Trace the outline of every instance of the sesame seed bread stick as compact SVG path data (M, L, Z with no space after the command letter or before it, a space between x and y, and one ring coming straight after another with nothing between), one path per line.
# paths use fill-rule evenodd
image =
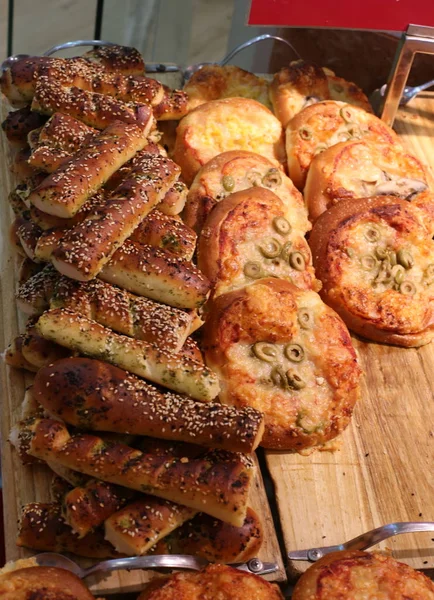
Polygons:
M158 390L153 386L119 368L97 360L82 358L72 358L59 361L40 370L34 382L33 393L38 402L52 414L77 427L97 431L127 431L132 434L190 443L207 447L247 453L253 452L260 443L265 425L262 413L249 407L240 409L217 403L200 403L186 397Z
M20 243L21 247L24 251L25 255L33 261L38 262L35 251L38 240L42 233L42 231L40 227L32 221L24 218L16 218L11 228L12 239ZM16 231L16 236L12 234Z
M111 46L103 46L95 47L81 57L85 59L102 66L106 70L111 72L120 73L127 75L143 75L145 72L145 63L139 51L132 47L117 45Z
M146 495L112 513L104 522L105 539L111 543L118 552L131 556L144 555L158 542L195 515L197 511L181 505Z
M23 506L19 526L19 531L17 541L18 546L49 552L71 552L77 555L90 558L113 558L118 556L112 545L105 540L102 531L92 532L80 539L65 522L61 514L61 508L59 504L34 502Z
M1 126L10 144L17 148L27 147L27 137L31 131L36 129L43 125L46 119L46 117L37 113L32 112L29 106L26 106L18 110L9 112L6 118L2 123Z
M53 252L52 261L57 270L68 277L81 281L88 281L97 275L115 252L166 194L180 174L180 168L170 159L157 155L145 154L129 175L106 200L105 204L99 207L62 237L58 246Z
M121 443L106 443L99 437L90 434L70 435L64 424L53 419L30 419L18 425L20 441L28 446L31 455L41 459L55 461L67 467L112 483L147 493L173 502L177 502L237 526L242 526L246 515L249 489L255 473L255 468L250 458L246 455L221 451L211 451L202 457L189 459L156 455L139 451Z
M54 291L54 286L60 277L56 270L51 265L47 265L40 271L31 277L19 287L16 297L18 306L21 311L30 316L42 314L49 307L49 303Z
M187 199L188 189L184 182L178 181L174 185L168 192L161 202L158 208L162 212L167 215L174 216L180 214L184 208Z
M137 340L117 334L111 330L87 318L67 309L54 309L44 313L39 319L36 325L37 330L44 338L85 355L104 360L170 389L190 396L195 399L207 402L216 397L219 392L218 379L206 366L182 355L160 349L153 345L141 340Z
M140 127L119 122L115 122L98 135L91 143L80 150L64 165L44 179L29 195L29 202L45 212L64 218L73 217L81 207L113 173L147 143L146 136L148 132L151 120L149 119L146 126Z
M166 251L127 240L115 253L99 274L99 278L110 283L117 285L133 293L179 308L198 308L206 301L210 288L210 282L199 270L194 264Z
M14 61L9 68L5 69L1 74L0 81L0 87L2 92L7 98L10 103L13 107L23 107L27 105L31 102L34 95L38 68L45 64L49 63L51 59L47 57L29 57L18 61Z

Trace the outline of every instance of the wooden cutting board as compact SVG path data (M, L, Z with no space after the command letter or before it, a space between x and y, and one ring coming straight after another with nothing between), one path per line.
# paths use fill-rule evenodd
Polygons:
M19 418L20 405L23 399L26 386L30 385L33 376L23 371L7 367L0 359L1 403L1 449L5 527L6 557L8 561L31 556L36 553L16 546L17 524L22 504L35 501L50 501L50 489L51 475L45 467L24 467L20 462L16 453L11 447L7 440L11 427ZM11 154L6 137L0 132L0 191L1 197L0 222L0 353L23 328L25 321L17 309L15 300L16 276L20 261L11 250L9 239L9 228L12 216L7 199L8 192L16 185L9 169ZM260 516L264 531L264 541L259 556L262 561L277 562L279 566L278 571L265 577L270 581L283 582L287 580L281 554L261 474L258 466L258 474L252 487L250 505ZM117 571L108 576L98 577L89 577L86 582L94 594L100 594L137 591L142 589L145 583L156 576L156 572L128 571ZM6 105L0 101L0 123L6 117L7 111ZM78 561L84 566L91 564L89 560Z
M277 452L266 452L266 459L274 483L286 550L298 550L341 543L383 524L402 521L434 521L434 343L418 349L405 349L367 342L352 336L365 374L361 400L356 408L352 422L342 437L342 448L335 453L319 452L306 456ZM394 126L405 145L434 170L434 94L423 94L400 111ZM434 569L434 532L399 536L390 539L379 547L391 549L394 557L420 569ZM290 561L290 573L303 572L310 563Z

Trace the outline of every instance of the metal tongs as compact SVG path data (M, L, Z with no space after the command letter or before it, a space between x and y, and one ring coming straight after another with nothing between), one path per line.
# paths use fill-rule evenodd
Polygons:
M407 533L424 532L434 532L434 522L398 522L385 525L367 532L342 544L331 546L313 548L306 550L290 551L288 554L288 559L315 562L324 556L333 552L348 550L365 550L391 537Z
M86 569L82 568L73 561L65 556L57 553L43 553L35 556L34 558L39 566L48 566L62 568L71 572L81 579L83 579L95 573L106 573L118 570L129 570L162 568L196 570L200 570L211 563L203 558L187 555L157 555L130 557L106 560L98 563ZM246 572L261 575L272 573L278 570L278 563L262 562L259 558L254 558L246 562L232 564L231 566Z

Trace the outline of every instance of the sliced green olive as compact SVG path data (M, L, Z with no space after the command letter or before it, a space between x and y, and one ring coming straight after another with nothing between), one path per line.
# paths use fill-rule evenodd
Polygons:
M287 241L284 245L282 249L281 254L282 259L286 261L287 262L289 262L289 258L292 251L292 243L291 241Z
M245 275L253 279L258 279L265 276L262 266L259 262L252 262L254 261L246 263L243 270Z
M348 247L345 250L346 253L349 258L354 258L355 254L355 252L352 248Z
M391 282L393 278L392 275L392 267L390 263L386 258L381 264L380 269L375 279L375 283L381 283L386 284Z
M377 259L372 255L366 255L361 258L361 265L364 270L370 271L377 267L378 263Z
M309 128L305 126L299 129L299 136L304 140L310 140L312 137L312 130Z
M431 265L428 265L424 272L424 277L428 285L434 282L434 264L429 264Z
M405 270L403 266L398 264L392 267L391 274L394 280L397 284L401 284L404 280L405 274Z
M391 265L392 266L394 266L398 264L397 258L397 254L393 251L391 249L388 253L387 258Z
M252 350L254 355L259 359L266 362L274 362L277 356L277 349L275 345L270 343L264 342L258 342L253 345Z
M399 289L400 293L404 295L414 295L416 292L416 288L413 282L409 281L404 281L400 284Z
M380 232L376 226L372 225L368 227L368 228L365 232L365 238L370 242L375 242L379 241L380 237Z
M285 347L284 352L287 358L291 361L297 363L303 361L305 357L305 353L303 347L298 344L289 344Z
M346 123L352 123L353 119L353 117L352 113L350 109L346 107L342 107L339 112L340 112L340 115Z
M385 259L388 255L388 252L387 248L378 246L375 250L375 254L378 259L381 260Z
M304 271L306 267L305 259L301 253L297 251L293 252L291 252L289 256L289 263L291 267L298 271Z
M233 191L233 190L235 186L235 181L233 177L229 175L225 175L222 179L222 184L224 189L229 192Z
M411 253L403 249L400 249L397 253L396 258L397 256L397 262L401 265L407 270L413 267L414 265L414 259Z
M262 178L262 176L260 172L256 171L251 171L246 175L247 179L252 186L260 186Z
M273 238L270 238L260 245L258 247L263 256L267 258L275 258L279 256L282 250L282 246L279 241Z
M307 308L302 308L300 309L299 309L297 317L298 317L298 321L301 328L306 329L310 329L313 327L314 323L314 318L312 312Z
M282 367L276 366L275 365L271 371L270 375L271 379L275 385L285 389L287 388L287 381L285 373Z
M282 179L281 174L277 168L271 168L265 175L262 179L262 184L266 187L271 188L279 185L282 183Z
M290 224L286 218L281 216L279 216L274 218L272 223L274 228L276 232L282 235L286 235L290 233L292 229L291 225Z
M288 384L289 387L293 389L298 390L302 389L306 386L306 382L294 371L290 369L286 372L286 376Z
M313 156L316 156L324 151L328 149L328 145L324 143L320 144L319 144L314 148L313 152Z

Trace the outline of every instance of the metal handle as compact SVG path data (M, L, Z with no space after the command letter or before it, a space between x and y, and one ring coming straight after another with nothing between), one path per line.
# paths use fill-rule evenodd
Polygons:
M128 557L126 558L112 559L101 562L83 571L82 579L96 572L106 572L123 569L139 569L162 568L173 568L198 570L203 566L209 563L208 561L187 555L160 555L156 556Z
M75 40L53 46L43 53L43 56L49 56L61 50L77 47L84 46L115 46L116 44L111 42L100 40Z
M290 42L281 37L269 34L263 34L250 39L234 48L233 50L218 63L222 66L226 65L234 56L244 49L253 45L259 42L265 41L270 39L281 42L287 45L295 54L297 58L301 58L297 51Z

